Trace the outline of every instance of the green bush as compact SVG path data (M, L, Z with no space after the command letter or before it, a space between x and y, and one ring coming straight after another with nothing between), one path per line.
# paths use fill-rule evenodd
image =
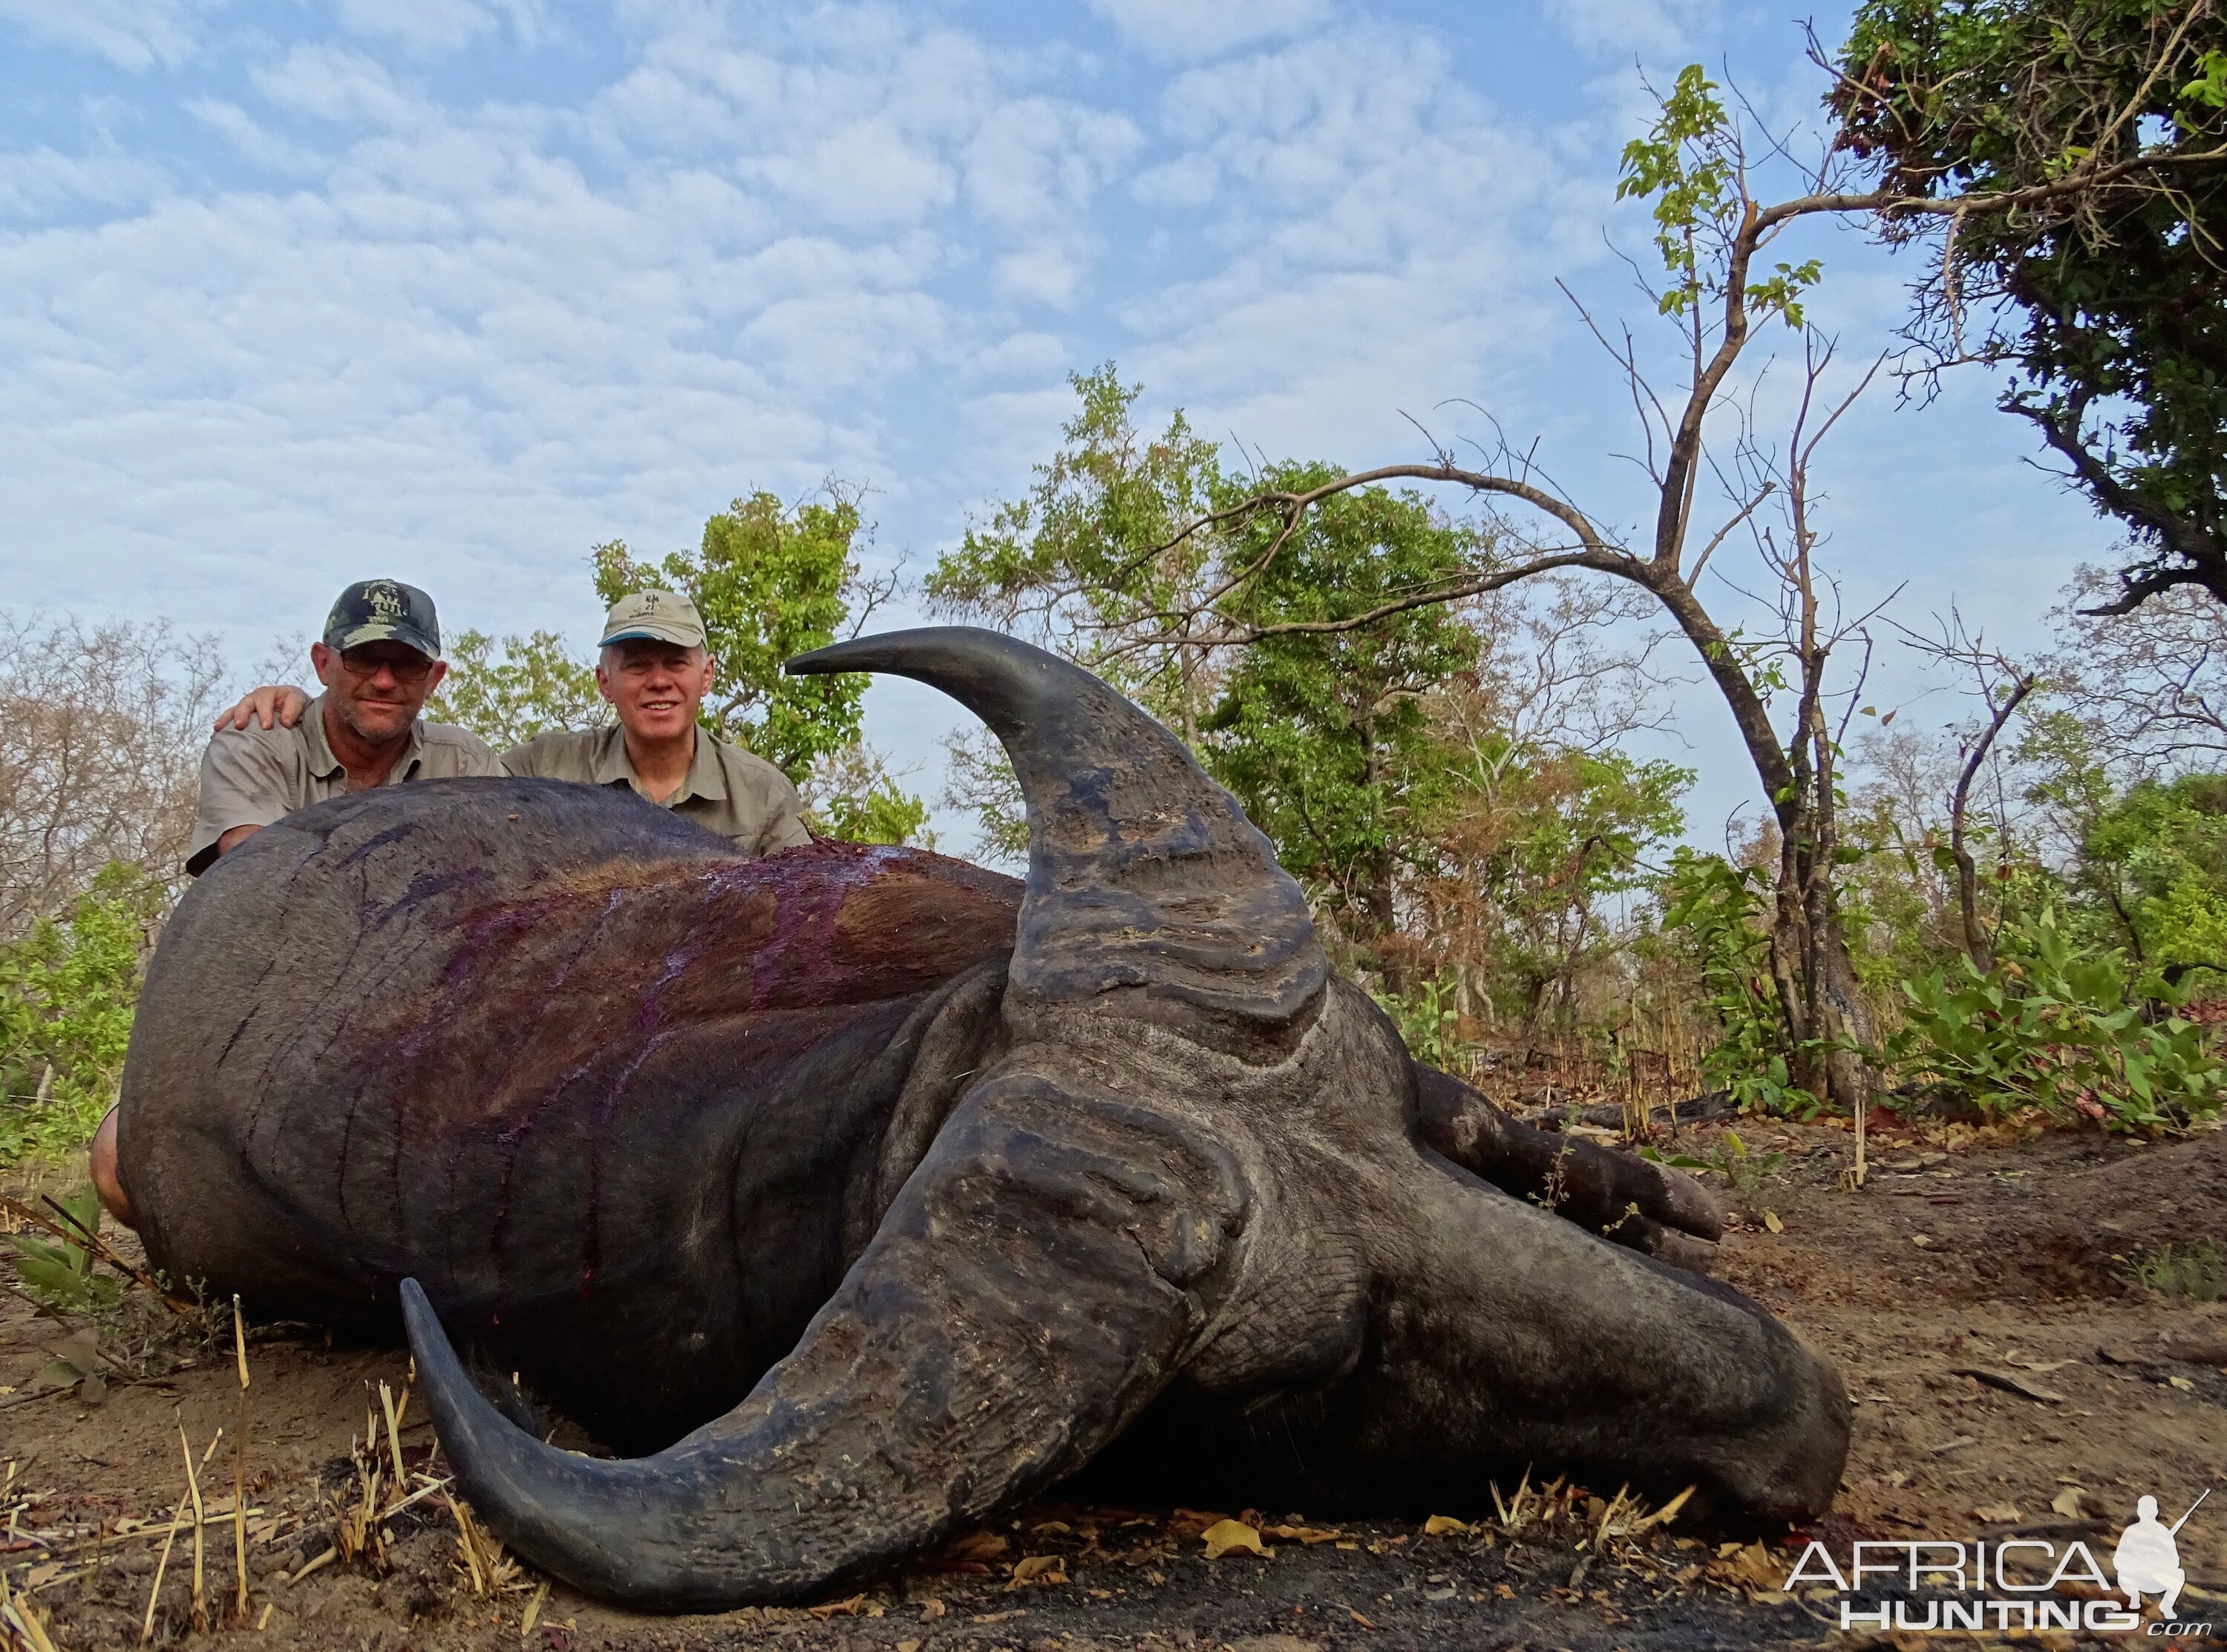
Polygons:
M1714 1025L1718 1039L1700 1062L1704 1085L1729 1094L1742 1111L1782 1113L1809 1119L1821 1109L1819 1099L1790 1081L1784 1019L1769 965L1769 873L1758 867L1736 868L1720 857L1680 848L1662 883L1662 922L1701 979L1700 1011Z
M94 1256L90 1243L69 1238L46 1238L20 1233L11 1237L18 1275L36 1299L58 1311L71 1312L114 1306L122 1293L117 1279L93 1271ZM88 1233L96 1233L101 1218L96 1192L88 1186L56 1202L77 1227Z
M1906 1023L1887 1043L1879 1060L1904 1082L1945 1091L1994 1114L2037 1108L2061 1119L2084 1117L2115 1129L2165 1126L2211 1115L2219 1107L2224 1070L2198 1027L2172 1013L2179 995L2160 981L2144 982L2137 993L2121 952L2076 941L2060 924L2054 909L2044 905L2032 918L2007 915L1995 939L1996 964L1984 973L1966 960L1903 985L1909 1005ZM2144 998L2156 999L2167 1012L2152 1018L2145 1013Z
M82 1147L116 1094L145 960L168 903L161 882L135 866L116 864L105 868L60 922L42 919L21 940L0 945L0 1169L32 1156L57 1159Z
M1372 993L1378 1005L1394 1021L1411 1055L1418 1060L1447 1071L1459 1070L1465 1053L1457 1031L1456 989L1450 973L1416 983L1405 998L1378 991Z

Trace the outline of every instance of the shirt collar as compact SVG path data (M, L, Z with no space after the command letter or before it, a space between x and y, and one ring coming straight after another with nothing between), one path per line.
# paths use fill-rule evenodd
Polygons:
M306 705L299 726L303 733L312 776L322 781L344 773L344 766L334 752L325 732L324 712L327 696L322 693ZM413 719L404 749L386 776L387 784L412 778L423 758L423 718Z
M724 800L728 795L724 770L718 760L714 737L699 724L690 768L676 794L667 801L670 807L695 796L709 800ZM597 750L594 780L598 784L625 784L646 798L648 794L626 749L623 726L614 724L605 730Z

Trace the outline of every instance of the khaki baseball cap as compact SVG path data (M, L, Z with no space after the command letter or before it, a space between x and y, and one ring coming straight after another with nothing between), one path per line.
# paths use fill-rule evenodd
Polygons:
M598 647L629 640L653 640L686 647L706 647L706 632L697 608L687 596L670 590L652 589L629 593L610 607Z

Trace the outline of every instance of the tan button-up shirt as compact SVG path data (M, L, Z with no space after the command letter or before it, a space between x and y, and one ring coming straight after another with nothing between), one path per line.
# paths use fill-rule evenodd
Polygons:
M731 840L743 856L760 856L811 842L798 793L784 774L770 762L699 727L691 766L682 783L668 799L650 799L627 753L622 729L615 725L599 730L552 730L503 753L501 762L510 775L624 787Z
M218 839L236 826L269 826L296 810L348 792L347 771L329 744L323 719L324 695L311 698L296 726L220 731L211 739L202 760L195 831L189 843L186 871L196 877L215 862ZM386 785L420 779L500 775L505 770L488 743L463 729L418 720L412 724L405 749L387 773Z

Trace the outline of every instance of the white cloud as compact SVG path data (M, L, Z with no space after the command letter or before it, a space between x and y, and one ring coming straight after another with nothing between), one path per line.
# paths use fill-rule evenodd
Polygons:
M233 102L212 98L189 99L185 109L195 118L227 141L235 150L252 163L274 171L304 174L318 171L321 163L313 152L265 129Z
M749 168L832 221L847 227L917 223L947 204L957 191L954 169L928 150L912 143L888 120L869 118L829 134L801 152L769 156Z
M161 166L140 157L105 151L89 156L67 156L41 146L24 150L0 152L0 214L27 220L64 208L92 207L118 207L145 201L163 192L169 182Z
M1371 463L1419 444L1401 411L1425 417L1444 399L1496 394L1556 336L1561 319L1537 270L1541 248L1557 244L1570 173L1553 154L1501 121L1453 73L1443 50L1426 35L1357 26L1180 73L1161 96L1162 127L1182 148L1139 176L1134 188L1147 206L1203 221L1224 254L1219 265L1130 300L1122 315L1137 341L1122 357L1159 397L1186 402L1210 434L1235 433L1270 450ZM1571 247L1573 263L1594 254Z
M191 55L195 47L195 25L200 15L221 3L223 0L0 0L0 22L14 24L34 38L95 54L124 69L134 71L177 64Z
M452 51L493 30L498 21L490 9L472 0L337 0L336 16L347 32L361 36L392 39L406 48L422 53Z
M1692 50L1694 41L1708 38L1707 26L1721 14L1721 0L1547 0L1547 12L1581 49L1630 61Z
M277 105L294 112L338 122L367 122L389 127L418 124L428 112L421 101L404 92L384 66L363 53L335 45L297 46L278 62L256 67L250 77L258 91Z
M1110 22L1126 41L1161 60L1193 61L1208 58L1249 42L1286 37L1325 22L1332 13L1329 0L1091 0L1091 9Z

